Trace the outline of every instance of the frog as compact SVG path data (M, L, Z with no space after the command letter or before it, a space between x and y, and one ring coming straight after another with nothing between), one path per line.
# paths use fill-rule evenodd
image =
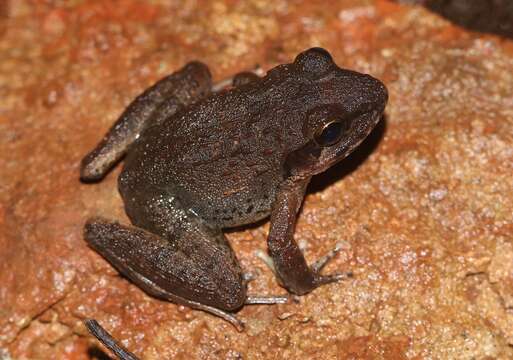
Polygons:
M124 157L123 168L118 178L118 186L131 226L100 217L89 218L84 227L84 237L89 246L99 253L121 273L150 295L219 316L241 329L241 323L233 314L246 304L282 302L284 297L247 295L247 277L223 231L271 219L267 240L268 253L279 284L292 294L300 297L319 287L346 278L345 273L322 274L321 270L341 248L337 247L309 266L294 236L295 226L308 184L313 176L323 172L349 155L369 134L381 119L388 100L388 93L384 83L370 75L339 67L326 49L316 47L300 52L291 63L278 65L261 76L254 72L244 72L231 77L225 87L214 84L210 70L204 63L194 61L157 82L133 100L97 146L82 159L80 177L85 182L98 182Z

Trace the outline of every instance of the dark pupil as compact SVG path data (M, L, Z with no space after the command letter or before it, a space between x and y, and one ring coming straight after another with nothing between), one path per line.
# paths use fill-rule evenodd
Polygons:
M338 141L340 137L342 130L342 123L340 122L334 122L330 124L325 128L323 130L320 137L320 142L324 145L332 145Z

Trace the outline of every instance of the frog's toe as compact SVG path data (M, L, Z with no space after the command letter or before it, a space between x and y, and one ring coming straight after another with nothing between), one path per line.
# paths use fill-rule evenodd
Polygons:
M245 303L247 305L268 305L281 304L285 304L289 302L289 296L282 296L276 295L278 296L247 296Z

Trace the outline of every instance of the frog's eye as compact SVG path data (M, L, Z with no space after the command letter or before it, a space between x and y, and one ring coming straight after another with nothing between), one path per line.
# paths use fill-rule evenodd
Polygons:
M339 120L335 120L324 124L318 129L315 135L315 139L316 143L323 147L327 147L335 144L340 141L340 140L347 129L343 122Z

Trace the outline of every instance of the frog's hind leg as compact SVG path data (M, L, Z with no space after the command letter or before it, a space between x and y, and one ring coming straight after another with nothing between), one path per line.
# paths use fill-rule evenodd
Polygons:
M172 241L137 227L123 225L96 217L86 223L84 235L88 243L122 273L150 295L211 313L232 323L239 331L243 329L243 323L230 313L242 307L246 299L246 288L241 271L225 239L210 240L205 238L211 236L213 232L197 228L175 229ZM191 223L185 219L184 223Z
M211 75L206 65L198 62L191 62L180 70L162 79L141 94L129 105L96 148L82 160L81 169L81 179L87 181L93 181L102 179L108 171L125 153L127 149L139 136L143 130L151 125L157 124L170 117L180 109L189 105L210 94L211 90Z

